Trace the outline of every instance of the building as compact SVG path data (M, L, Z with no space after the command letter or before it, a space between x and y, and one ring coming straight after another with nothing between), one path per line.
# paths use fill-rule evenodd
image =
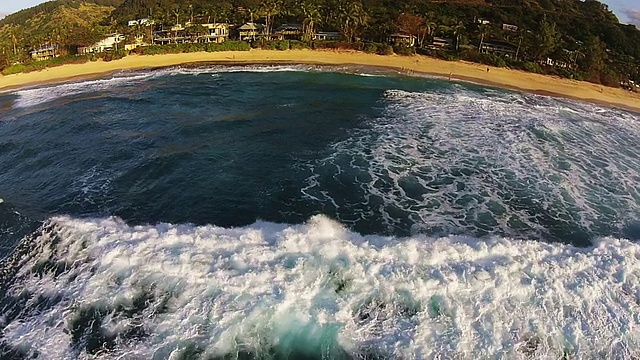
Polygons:
M480 52L483 53L496 55L498 56L515 57L517 52L518 48L517 46L507 42L501 41L493 40L491 41L484 41L480 46Z
M316 33L315 32L313 39L313 40L326 41L340 41L341 39L341 34L338 32L334 32L320 31Z
M434 37L430 44L427 47L431 49L446 49L451 47L453 43L452 39L438 37Z
M490 24L490 21L485 19L479 18L475 21L479 24L482 25L486 25Z
M302 34L302 24L284 24L276 29L275 34L282 35L283 39L296 40L300 39Z
M128 24L129 27L138 26L136 25L147 26L154 25L155 23L154 21L147 18L142 18L144 19L133 20L129 21Z
M251 23L246 23L238 28L239 36L240 40L250 40L255 39L261 36L264 32L265 26L261 24Z
M515 32L518 31L518 26L509 24L503 24L502 27L503 30L506 31L511 31Z
M78 49L78 54L82 54L97 53L108 51L115 49L120 47L118 45L125 41L125 37L123 34L112 34L95 44L87 47L82 47Z
M227 40L229 36L229 24L223 23L211 23L209 24L204 24L200 25L205 29L205 34L197 38L197 42L206 43L221 43Z
M402 34L396 33L398 34L393 34L388 37L388 42L393 43L391 44L402 46L413 47L416 45L417 37L413 35Z
M41 45L40 47L36 48L29 52L32 59L36 61L41 61L58 57L59 55L59 44L50 44L48 45Z

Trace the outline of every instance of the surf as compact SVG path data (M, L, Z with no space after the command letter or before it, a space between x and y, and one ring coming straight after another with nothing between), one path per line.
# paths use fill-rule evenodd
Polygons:
M555 358L573 354L583 357L628 358L638 355L640 312L640 245L624 239L608 238L595 239L591 248L496 237L481 239L459 236L402 238L361 235L320 214L299 225L259 222L240 228L162 224L133 227L116 218L79 219L70 217L53 217L15 255L3 263L16 271L4 281L2 342L27 356L42 354L61 359L96 356L103 358L192 358L184 354L207 358L242 353L261 355L295 351L313 358L355 357L370 353L382 358L471 358L501 356L512 358Z

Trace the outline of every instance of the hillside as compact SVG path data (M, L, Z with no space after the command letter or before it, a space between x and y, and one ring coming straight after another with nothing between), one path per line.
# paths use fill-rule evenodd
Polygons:
M315 30L337 31L350 43L357 38L359 42L387 42L390 34L401 32L417 36L419 50L425 50L433 37L447 38L451 45L449 49L423 53L452 60L463 59L586 80L613 86L632 79L640 82L640 31L635 26L622 24L606 5L594 0L56 0L13 14L0 21L0 68L19 61L28 61L28 50L43 44L58 43L65 52L73 53L76 47L88 45L108 33L117 31L132 35L144 34L147 42L152 42L152 32L128 26L128 21L148 17L154 21L156 30L191 21L196 24L214 21L238 24L252 20L267 24L272 29L284 23L301 23L305 25L303 40L310 40ZM480 54L483 41L499 41L518 49L512 56L487 56Z
M37 6L14 13L0 20L0 52L7 55L7 60L24 58L31 48L47 43L62 43L62 52L71 52L73 47L86 45L101 37L104 30L98 24L108 17L117 5L121 4L122 0L59 0L44 3Z

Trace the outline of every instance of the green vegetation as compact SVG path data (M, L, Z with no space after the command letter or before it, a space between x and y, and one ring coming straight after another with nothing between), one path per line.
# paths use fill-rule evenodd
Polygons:
M154 31L165 31L168 37L178 39L178 30L171 30L172 26L189 22L193 24L224 22L237 25L252 21L264 24L266 33L271 34L283 23L300 23L300 35L281 37L272 41L260 40L259 34L251 47L281 50L306 48L352 50L381 54L395 53L409 56L415 53L451 60L462 59L500 67L511 67L533 72L586 80L612 86L631 80L640 83L640 30L633 26L621 24L607 6L595 0L399 0L395 1L371 0L56 0L11 15L0 21L0 70L11 65L10 72L20 69L15 63L28 61L30 50L43 44L60 44L58 55L73 54L78 47L92 44L109 33L118 32L127 34L128 39L141 38L147 43L154 42ZM226 42L222 45L208 44L175 44L170 45L155 45L136 50L137 53L152 54L198 51L249 50L248 43ZM318 30L339 32L342 41L313 41L314 35ZM186 39L204 32L202 27L191 25L182 30ZM401 44L391 42L389 36L396 33L412 36L412 41ZM155 26L128 26L128 21L149 17ZM120 52L99 55L107 61L124 55ZM508 51L495 49L505 43ZM231 38L239 37L232 27Z
M150 46L140 47L132 51L137 54L144 55L177 54L180 53L199 52L204 51L209 52L232 51L247 51L251 48L249 43L242 41L229 41L219 44L202 44L198 43L188 44L152 45Z
M80 56L69 55L61 57L54 58L42 61L35 61L15 64L7 67L2 70L2 75L9 75L24 72L29 72L42 70L47 68L59 66L67 64L79 64L88 62L90 60L89 56Z

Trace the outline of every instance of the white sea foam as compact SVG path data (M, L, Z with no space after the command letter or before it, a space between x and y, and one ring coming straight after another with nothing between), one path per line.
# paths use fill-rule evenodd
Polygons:
M357 129L345 140L332 146L327 156L308 164L311 174L303 191L308 198L335 205L339 214L353 215L356 210L371 208L372 212L360 211L366 222L378 217L391 231L400 221L410 221L416 232L429 231L448 233L502 233L511 236L550 238L548 226L560 227L567 223L589 235L606 227L605 234L618 231L639 218L640 187L640 159L637 155L640 138L640 118L631 113L573 101L528 94L484 89L478 92L458 85L437 91L421 92L389 90L382 101L383 115L369 121L365 129ZM330 189L338 182L359 183L362 191L347 200L342 193L334 194Z
M362 72L352 67L297 65L240 65L236 66L218 65L210 66L184 67L180 66L154 70L123 72L110 78L75 82L58 85L40 87L15 91L17 98L14 103L15 108L27 108L54 100L58 98L128 86L133 86L152 79L164 76L190 75L197 76L203 74L211 75L218 78L221 73L238 73L243 72L260 73L283 72L326 72L331 71L340 72L363 76L384 76L380 74Z
M13 105L18 108L24 108L33 106L48 102L61 97L71 96L90 92L94 92L124 85L137 83L161 74L150 73L142 73L127 75L120 75L105 79L92 80L69 83L58 85L19 90L14 93L18 96Z
M391 358L420 359L532 358L553 360L572 353L578 358L627 359L640 355L640 246L626 240L610 238L598 239L594 247L582 249L564 245L496 238L482 240L452 236L437 239L423 236L401 239L359 235L322 216L314 216L307 224L294 226L260 222L247 227L231 229L210 226L168 225L130 227L117 219L82 220L65 217L54 218L55 231L47 231L33 242L32 257L25 257L9 294L30 293L30 299L60 299L47 308L35 310L5 324L2 334L7 344L24 352L46 354L47 358L65 359L90 358L80 347L73 348L71 325L84 309L106 309L94 327L86 325L87 331L99 331L115 336L139 327L145 335L137 340L117 340L113 350L99 352L99 358L164 359L196 347L206 355L233 353L239 348L259 351L269 347L293 347L329 357L334 346L351 353L372 352ZM32 273L34 266L50 259L65 265L60 275ZM114 309L131 305L143 293L147 293L145 308L136 315L126 316Z

